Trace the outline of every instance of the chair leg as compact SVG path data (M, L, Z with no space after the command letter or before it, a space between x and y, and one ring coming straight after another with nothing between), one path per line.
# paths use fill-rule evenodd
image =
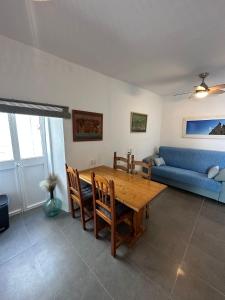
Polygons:
M116 230L113 225L111 228L111 254L114 258L116 255Z
M146 213L146 219L149 219L149 204L147 204L146 207L145 215Z
M96 239L98 239L99 224L99 218L97 214L95 212L94 214L94 234Z
M75 212L73 200L71 200L71 208L72 218L75 218Z
M81 217L81 221L83 229L84 230L86 230L85 215L83 207L80 208Z

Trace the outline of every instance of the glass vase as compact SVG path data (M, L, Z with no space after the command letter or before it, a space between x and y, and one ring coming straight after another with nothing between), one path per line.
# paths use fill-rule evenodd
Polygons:
M61 212L62 205L62 201L59 199L55 197L51 197L45 202L44 206L44 210L47 217L53 217L57 215Z

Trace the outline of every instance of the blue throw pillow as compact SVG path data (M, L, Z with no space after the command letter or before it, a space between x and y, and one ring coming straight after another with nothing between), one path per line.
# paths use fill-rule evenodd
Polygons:
M165 165L165 162L163 158L161 157L157 157L159 158L154 158L154 163L155 161L156 166L161 166Z
M219 173L214 179L217 181L225 182L225 169L221 169L219 172Z
M215 166L211 167L208 171L208 178L212 179L213 178L217 175L218 175L219 171L219 166Z

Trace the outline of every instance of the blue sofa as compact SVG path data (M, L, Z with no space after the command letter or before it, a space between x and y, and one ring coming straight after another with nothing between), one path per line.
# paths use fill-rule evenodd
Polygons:
M221 202L225 203L225 182L219 182L208 178L207 174L210 167L217 165L221 168L225 168L225 152L193 149L161 146L159 149L159 156L165 160L166 166L152 166L152 180L167 184L173 186L207 197L217 200ZM143 161L150 161L152 157L148 157Z

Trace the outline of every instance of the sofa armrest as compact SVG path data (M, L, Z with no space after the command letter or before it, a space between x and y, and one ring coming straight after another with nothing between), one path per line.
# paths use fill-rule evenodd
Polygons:
M151 162L153 158L151 157L153 156L149 156L145 158L142 160L142 161L146 163L147 163Z
M218 201L219 200L221 202L225 203L225 182L220 183L222 184L222 188L220 193Z
M143 159L142 161L145 163L151 163L151 167L155 165L154 160L155 157L157 157L157 155L153 155L149 156ZM148 173L148 169L144 167L143 166L142 171L147 174Z
M147 163L151 162L153 166L154 164L155 166L154 162L154 158L159 157L157 154L152 154L154 155L151 155L143 159L143 162Z

